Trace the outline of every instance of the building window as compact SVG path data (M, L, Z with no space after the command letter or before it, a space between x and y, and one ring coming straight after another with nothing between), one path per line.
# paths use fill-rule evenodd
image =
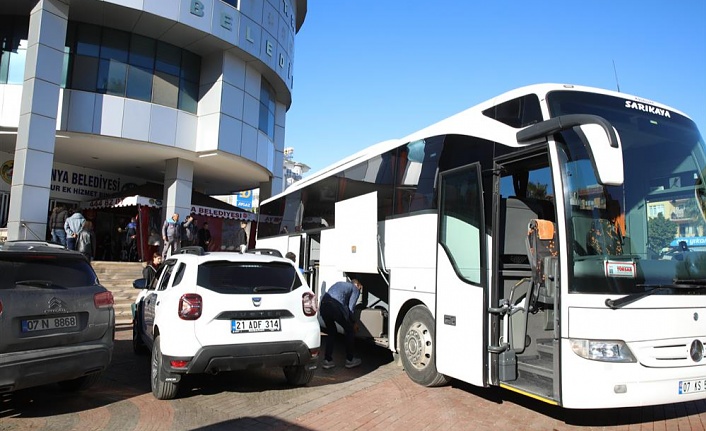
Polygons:
M67 29L61 86L70 89L114 95L149 102L196 113L198 105L201 59L198 55L170 44L127 32L84 23L70 22ZM23 84L26 59L29 20L25 17L0 16L0 84ZM237 1L227 2L237 6Z
M220 0L223 1L225 3L230 5L236 8L238 8L238 0Z
M273 87L262 77L261 84L259 118L259 130L266 134L272 140L274 140L275 108L275 93Z
M201 60L199 56L170 44L142 36L108 28L103 28L93 25L71 22L67 31L67 46L69 54L67 88L113 95L149 102L196 113L197 107Z

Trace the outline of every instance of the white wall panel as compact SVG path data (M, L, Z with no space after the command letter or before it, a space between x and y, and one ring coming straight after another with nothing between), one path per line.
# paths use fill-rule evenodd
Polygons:
M220 104L223 113L229 116L240 119L243 115L244 109L244 94L243 90L232 86L224 82L222 89L222 100Z
M179 22L183 23L189 26L211 34L211 24L214 8L214 0L199 0L199 4L203 6L198 9L204 16L199 16L193 13L192 12L192 7L195 3L190 0L181 0L179 16Z
M33 113L20 117L20 123L30 121L31 127L27 127L26 123L19 129L26 130L27 134L26 139L17 138L17 148L29 146L34 150L53 153L54 149L54 143L55 139L50 138L55 135L56 127L56 120L52 118L47 117Z
M104 95L96 95L96 100L94 116L93 132L104 135L120 137L122 133L123 116L125 99L119 97Z
M55 118L58 107L56 104L59 88L57 85L38 79L34 79L29 86L23 86L26 90L22 91L20 111L20 115L28 113L32 108L34 112L48 117Z
M180 4L179 0L144 0L144 10L153 14L176 21L178 21Z
M122 132L122 136L125 138L143 141L149 141L151 104L147 102L129 99L125 99L125 108L123 117Z
M260 41L262 38L262 30L258 22L253 21L244 16L241 16L239 34L239 41L238 46L254 56L259 58L260 54Z
M209 115L220 112L221 108L221 97L223 84L221 80L201 87L201 97L198 103L198 116Z
M216 150L218 147L218 142L220 122L220 114L217 113L198 117L198 123L197 138L196 151L203 151Z
M262 22L263 4L262 0L240 0L239 4L241 13L249 18L255 22Z
M198 118L194 115L182 111L178 111L176 137L175 145L177 147L192 151L197 151L197 134L199 122Z
M211 27L214 35L234 45L238 44L239 37L238 36L239 32L240 14L233 6L221 1L216 1L214 4Z
M245 61L231 53L228 52L224 54L223 61L223 81L236 87L241 89L245 88L246 71L247 65Z
M0 109L0 126L5 127L17 128L19 123L20 105L18 102L21 98L22 94L22 85L0 85L1 90L3 94Z
M243 113L242 118L244 123L249 125L255 128L258 128L259 120L259 100L253 96L249 94L245 94L244 96Z
M262 166L266 167L268 170L272 171L272 167L274 160L273 144L267 137L264 133L258 133L257 152L255 161Z
M94 120L94 111L97 95L93 93L73 90L66 90L65 92L71 98L68 102L68 110L66 130L84 133L94 133L94 129L93 124ZM100 112L96 112L95 114L100 114Z
M226 115L220 115L220 126L218 136L218 149L237 155L241 153L242 122L235 118L230 117Z
M153 104L151 107L149 141L170 146L174 146L176 142L177 119L178 117L176 109L175 109Z
M257 157L257 143L259 131L255 128L247 124L243 124L242 139L242 145L240 154L241 156L250 160L255 161Z

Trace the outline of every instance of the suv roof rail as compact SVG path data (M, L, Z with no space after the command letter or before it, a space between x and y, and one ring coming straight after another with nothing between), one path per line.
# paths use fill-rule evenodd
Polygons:
M275 249L263 248L255 248L253 249L249 249L245 252L252 254L268 255L278 257L282 257L282 255L279 251Z
M37 240L8 240L0 245L0 249L19 249L28 250L33 249L39 247L44 247L54 249L62 249L66 250L66 248L60 244L49 241Z
M199 246L186 246L180 248L175 252L178 254L192 254L194 255L201 256L205 254L203 247Z

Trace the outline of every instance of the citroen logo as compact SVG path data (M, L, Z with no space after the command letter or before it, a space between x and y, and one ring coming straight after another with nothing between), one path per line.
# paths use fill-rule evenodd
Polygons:
M253 306L258 307L261 305L261 297L252 297Z
M67 312L67 304L60 299L56 297L52 297L48 302L48 309L44 310L45 313L63 313Z
M693 361L695 362L699 362L702 360L703 356L703 352L704 348L703 343L699 340L694 340L691 345L690 350L690 355Z

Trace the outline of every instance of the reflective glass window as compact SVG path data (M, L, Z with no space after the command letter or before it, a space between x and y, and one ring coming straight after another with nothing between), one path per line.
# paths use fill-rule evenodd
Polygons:
M260 100L259 119L259 130L267 134L270 139L274 139L275 109L275 92L271 85L263 78L261 82Z
M191 82L198 82L200 75L200 57L188 51L182 51L181 70L181 78Z
M74 56L71 80L71 88L84 91L95 92L96 90L96 82L98 70L98 58L79 55Z
M103 29L102 45L100 51L100 57L104 59L110 59L126 63L128 59L128 54L130 42L130 34L126 32L107 28Z
M9 66L10 52L8 51L0 51L0 84L6 84L8 79Z
M162 42L157 42L157 54L155 67L157 71L164 72L173 75L180 76L181 53L180 49L172 45Z
M100 42L101 28L97 26L85 24L82 24L77 27L76 34L76 53L80 55L98 57L100 50Z
M100 61L98 74L97 89L98 92L118 96L125 96L127 66L123 62L104 59Z
M154 68L156 45L156 40L137 35L132 35L130 42L129 61L129 65L137 66L150 71Z
M197 109L198 95L199 87L197 83L187 81L183 79L180 80L179 97L179 101L178 108L185 111L195 113Z
M138 100L147 101L147 102L151 101L153 76L152 70L130 65L128 68L127 82L126 97Z
M19 46L15 52L10 52L7 82L9 84L22 84L24 81L24 73L26 58L27 40L22 40L19 44Z
M152 102L158 104L174 108L177 108L179 88L179 77L166 73L157 71L154 75Z

